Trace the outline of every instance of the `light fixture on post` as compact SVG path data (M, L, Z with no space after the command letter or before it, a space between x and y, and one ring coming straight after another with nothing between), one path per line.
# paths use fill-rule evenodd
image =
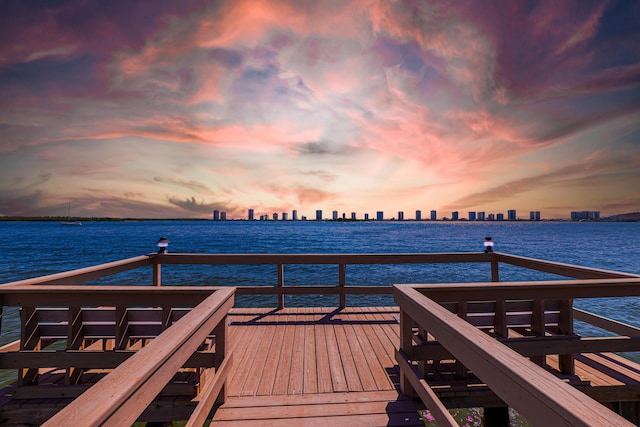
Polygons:
M157 241L158 251L159 254L168 252L167 251L167 248L170 242L166 237L162 237Z
M494 242L490 236L487 236L484 241L484 252L487 253L493 252L493 250Z

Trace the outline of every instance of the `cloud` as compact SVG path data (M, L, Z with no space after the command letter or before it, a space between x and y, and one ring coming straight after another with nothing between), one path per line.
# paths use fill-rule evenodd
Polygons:
M196 191L201 194L209 195L213 194L211 190L204 184L194 181L185 181L180 179L176 179L161 177L155 177L153 179L154 182L170 184L176 185L187 189Z

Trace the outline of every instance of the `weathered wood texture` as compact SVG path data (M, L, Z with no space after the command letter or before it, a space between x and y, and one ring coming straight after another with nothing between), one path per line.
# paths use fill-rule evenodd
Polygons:
M394 353L398 344L397 309L382 307L350 307L342 310L321 307L317 308L288 308L281 310L249 309L232 309L229 340L232 350L237 356L230 375L229 396L293 395L337 392L394 390L395 368Z
M513 407L533 424L584 426L628 426L633 425L615 413L607 411L590 398L560 380L544 369L536 365L490 336L476 328L422 293L410 286L395 286L394 296L402 312L403 324L403 336L411 331L413 322L415 322L435 337L452 355L486 383L504 402ZM403 341L404 358L413 360L412 350L405 337ZM562 365L567 363L562 354L558 358L558 366L563 373L567 368ZM403 369L402 376L415 376L415 371ZM461 300L469 300L460 293ZM486 289L487 293L491 293L492 289Z

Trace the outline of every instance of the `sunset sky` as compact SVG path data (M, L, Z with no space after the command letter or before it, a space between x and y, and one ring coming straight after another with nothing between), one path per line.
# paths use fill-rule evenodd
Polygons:
M257 215L297 211L312 218L317 210L374 215L380 209L389 218L404 210L407 218L436 209L440 218L457 209L464 218L468 211L503 212L517 208L519 217L528 218L529 210L541 210L543 218L567 218L572 210L600 210L603 216L640 210L640 1L299 1L255 1L1 0L0 5L0 215L66 215L69 202L74 216L209 218L213 209L226 211L229 218L245 218L250 207Z

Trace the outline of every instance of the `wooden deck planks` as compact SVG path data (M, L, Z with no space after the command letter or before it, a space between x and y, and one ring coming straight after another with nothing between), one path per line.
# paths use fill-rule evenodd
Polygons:
M397 345L393 340L398 336L392 333L394 318L387 312L379 312L368 309L350 308L338 311L332 308L287 308L282 310L234 309L231 314L230 339L233 352L238 355L231 373L229 389L229 396L257 396L393 390L394 386L389 376L395 368L392 357ZM381 322L390 329L386 332Z
M424 426L418 415L413 401L399 396L396 391L387 391L383 392L335 393L329 393L295 396L283 396L278 399L261 397L247 398L230 398L226 404L215 413L213 422L217 426L251 426L255 425L266 426L325 426L329 424L357 426L365 425L378 426Z

